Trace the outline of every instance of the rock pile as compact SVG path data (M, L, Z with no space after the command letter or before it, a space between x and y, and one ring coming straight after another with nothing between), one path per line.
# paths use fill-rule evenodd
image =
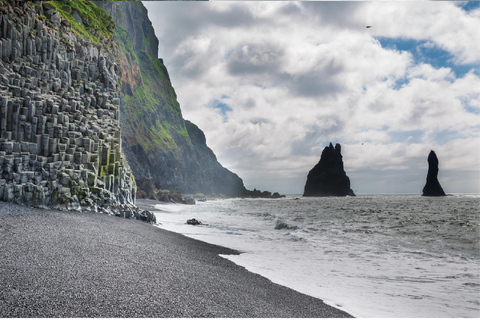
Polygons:
M330 145L324 148L320 160L308 174L303 196L356 196L350 186L350 180L344 170L343 162L341 152L341 146L337 143L334 148L331 142Z
M70 22L61 18L60 14L47 4L0 1L0 129L0 200L38 206L47 206L62 209L82 209L108 212L127 217L135 217L151 221L155 217L145 212L141 212L134 206L136 187L134 178L121 150L121 138L119 120L118 68L113 50L102 49L102 44L95 45L78 37L70 28Z

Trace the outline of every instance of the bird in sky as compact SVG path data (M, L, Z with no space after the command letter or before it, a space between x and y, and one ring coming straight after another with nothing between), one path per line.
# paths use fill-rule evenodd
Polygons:
M372 26L367 25L366 28L371 28Z

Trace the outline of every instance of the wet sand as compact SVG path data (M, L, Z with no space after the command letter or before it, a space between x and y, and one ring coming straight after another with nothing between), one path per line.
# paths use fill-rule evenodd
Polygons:
M65 212L29 208L0 201L0 317L224 317L264 318L269 317L350 317L346 313L325 304L320 300L273 283L258 275L252 273L217 255L222 254L239 254L234 250L205 243L163 230L143 222L96 213L80 212Z

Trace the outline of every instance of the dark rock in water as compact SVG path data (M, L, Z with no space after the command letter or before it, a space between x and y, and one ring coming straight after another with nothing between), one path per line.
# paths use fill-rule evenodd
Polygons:
M340 144L336 143L335 149L331 142L330 145L323 150L320 160L308 174L303 196L356 196L350 186L350 181L344 170Z
M277 230L294 230L298 229L298 227L294 225L291 225L286 222L282 220L277 220L275 228Z
M195 218L187 220L187 224L192 225L201 225L202 223L202 222L197 220Z
M429 167L426 180L426 184L423 189L423 193L422 196L446 196L446 195L438 180L439 162L435 152L431 150L428 157L427 162L428 160Z
M273 199L284 198L287 196L283 195L282 195L277 192L272 193L268 191L262 191L255 189L253 191L251 190L246 190L245 197L248 198L262 198Z

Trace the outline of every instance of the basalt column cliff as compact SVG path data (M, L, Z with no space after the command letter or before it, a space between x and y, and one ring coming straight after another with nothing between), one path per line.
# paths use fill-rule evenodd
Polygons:
M40 206L49 206L64 209L86 209L110 212L125 216L134 216L138 214L133 206L136 188L135 181L122 153L119 120L119 109L120 99L118 90L119 80L113 41L114 23L104 11L87 2L49 2L0 1L0 188L0 200Z

